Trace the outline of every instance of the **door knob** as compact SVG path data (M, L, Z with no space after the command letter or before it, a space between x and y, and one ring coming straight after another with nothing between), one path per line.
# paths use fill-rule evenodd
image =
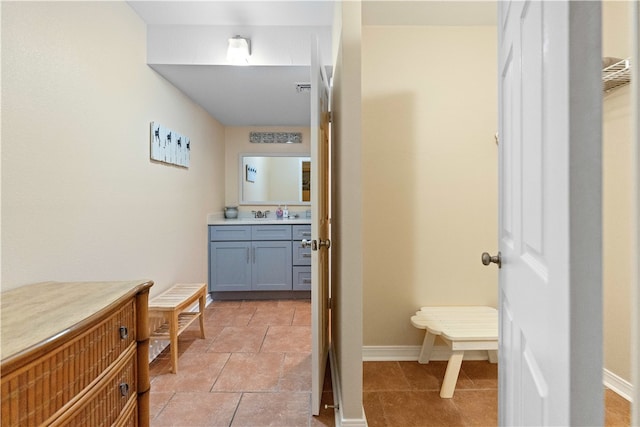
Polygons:
M318 245L321 249L321 247L326 247L328 250L331 246L331 242L328 238L327 240L318 239Z
M326 247L328 250L331 246L331 242L329 239L325 240L320 239L316 240L310 240L302 239L301 244L302 248L306 248L311 247L312 251L317 251L319 248Z
M482 264L486 266L488 266L490 263L494 263L498 265L498 268L501 268L501 252L497 252L499 253L495 256L492 256L488 253L483 251L482 256Z

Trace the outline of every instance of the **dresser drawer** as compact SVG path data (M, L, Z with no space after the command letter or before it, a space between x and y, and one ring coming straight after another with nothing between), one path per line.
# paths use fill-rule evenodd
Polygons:
M62 417L57 419L51 426L63 425L68 426L90 426L95 427L110 426L120 419L127 416L125 409L129 410L137 398L136 369L137 362L135 346L133 346L125 358L112 369L98 384L96 388L92 390Z
M242 241L251 240L252 236L251 226L229 225L222 226L209 226L209 241Z
M299 241L304 239L309 240L311 239L311 226L309 225L293 225L293 240Z
M255 225L251 227L251 236L252 240L291 240L292 236L292 230L291 225Z
M125 302L108 317L77 337L19 369L3 376L1 385L2 405L2 425L39 425L51 417L99 376L113 363L119 358L121 354L136 341L135 300L131 299Z

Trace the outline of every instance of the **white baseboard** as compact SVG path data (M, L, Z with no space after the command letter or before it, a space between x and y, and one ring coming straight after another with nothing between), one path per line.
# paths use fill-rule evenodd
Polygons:
M417 361L420 353L421 346L363 346L363 361ZM447 361L452 353L447 345L435 345L431 354L430 360L435 361ZM465 351L464 356L464 360L488 360L488 355L487 351L477 351Z
M632 402L633 390L633 385L629 382L610 371L604 368L603 373L603 381L605 386L613 391L630 402Z
M335 411L334 410L335 418L335 423L336 427L368 427L365 414L364 407L362 409L362 418L358 419L348 419L343 417L341 407L342 409L342 400L340 376L336 359L334 348L330 346L329 357L333 392Z
M149 362L151 363L165 348L169 346L169 340L165 340L151 339L149 347ZM205 306L209 306L213 301L210 295L207 292L207 297ZM190 307L188 311L198 311L198 301ZM156 325L150 324L150 327L152 330L161 325Z

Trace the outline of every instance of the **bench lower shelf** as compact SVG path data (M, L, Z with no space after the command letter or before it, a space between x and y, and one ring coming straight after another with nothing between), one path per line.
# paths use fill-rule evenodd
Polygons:
M178 336L191 325L195 321L199 319L200 313L196 312L183 312L178 315L178 325L177 332ZM151 333L150 338L155 339L170 340L171 336L170 327L170 322L163 318L166 321L155 330Z

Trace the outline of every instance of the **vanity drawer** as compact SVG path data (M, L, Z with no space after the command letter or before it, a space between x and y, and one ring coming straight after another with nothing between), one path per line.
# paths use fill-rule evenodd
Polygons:
M307 291L311 290L311 267L293 267L293 285L292 290Z
M311 226L309 225L293 225L293 240L299 241L304 239L309 240L311 240Z
M292 236L292 229L291 225L252 225L251 228L251 236L252 240L291 240Z
M220 226L209 226L209 241L236 241L251 240L251 226L229 225L222 225Z
M307 266L311 264L311 248L309 247L303 248L301 242L297 241L293 241L293 265Z

